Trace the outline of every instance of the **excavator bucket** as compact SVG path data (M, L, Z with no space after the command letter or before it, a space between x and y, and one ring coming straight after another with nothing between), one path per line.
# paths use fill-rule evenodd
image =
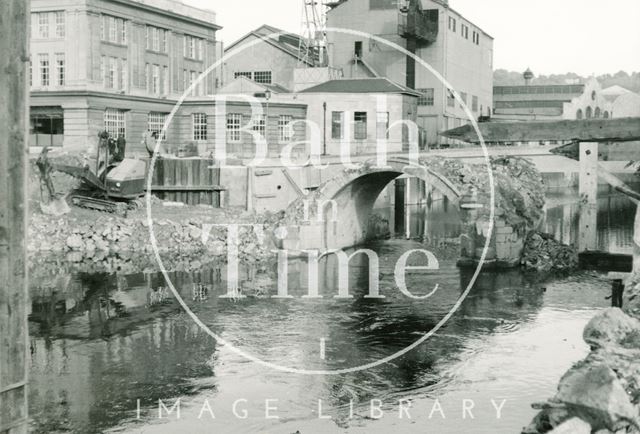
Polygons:
M40 202L40 207L43 214L47 215L56 216L60 216L69 213L71 210L69 206L66 201L66 197L59 197L51 200L47 203Z

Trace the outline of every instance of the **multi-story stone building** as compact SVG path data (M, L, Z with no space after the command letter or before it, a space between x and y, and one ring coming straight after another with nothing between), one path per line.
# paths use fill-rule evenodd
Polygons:
M426 131L429 145L448 141L437 136L438 132L468 123L468 117L460 104L455 101L452 90L457 91L476 119L482 116L490 116L492 111L493 61L493 38L479 27L449 6L447 0L342 0L333 3L327 21L328 28L345 29L359 33L328 31L329 64L342 70L345 77L372 77L381 76L419 91L422 95L418 102L417 124ZM414 54L422 61L426 62L448 82L448 87L418 61L394 47L377 40L369 35L385 39Z
M218 29L215 12L190 7L177 0L31 0L31 144L36 146L51 145L83 150L96 143L98 131L106 130L113 136L126 138L130 149L139 148L142 134L147 130L160 131L168 114L179 98L200 75L221 56L221 45L215 38ZM194 97L213 94L220 81L221 75L217 69L207 76L191 93ZM170 142L175 139L171 128L166 139Z

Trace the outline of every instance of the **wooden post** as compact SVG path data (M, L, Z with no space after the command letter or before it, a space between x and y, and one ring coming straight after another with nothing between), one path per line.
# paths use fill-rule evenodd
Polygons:
M0 5L0 112L0 432L14 434L27 432L27 390L26 386L27 370L27 297L25 244L26 222L26 189L28 86L26 69L28 58L28 24L29 0L1 0Z
M596 232L597 226L597 199L598 177L598 143L592 142L581 142L579 148L579 160L580 164L579 183L579 192L581 200L579 223L578 246L579 251L596 250L597 246Z

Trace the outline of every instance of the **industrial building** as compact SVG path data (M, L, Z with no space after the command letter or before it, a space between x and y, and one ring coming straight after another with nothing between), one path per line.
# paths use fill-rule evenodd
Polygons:
M468 123L468 117L461 105L455 99L452 90L457 91L476 119L491 115L493 102L492 92L493 80L493 38L479 27L456 11L444 0L344 0L333 3L327 15L327 27L353 30L380 37L415 54L420 62L395 48L371 37L343 32L327 32L329 64L342 70L345 77L384 77L420 92L417 116L418 125L426 131L428 144L433 145L449 141L438 137L438 132ZM421 61L426 62L448 82L450 86L445 85L432 73L422 65Z
M221 57L222 46L215 37L218 29L215 12L191 7L178 0L32 0L31 5L31 133L30 142L32 146L63 146L70 149L85 150L98 141L98 131L106 130L114 137L125 137L131 149L145 150L141 146L141 135L148 130L159 132L177 100L205 69ZM213 94L221 82L220 71L214 71L192 90L192 97ZM168 142L179 140L171 128L166 138Z
M495 86L493 91L494 99L494 110L493 115L494 119L511 120L567 120L599 118L611 118L611 103L605 96L600 85L596 79L592 78L584 83L576 83L560 85L532 85L533 73L529 69L523 73L524 81L522 85L512 86Z

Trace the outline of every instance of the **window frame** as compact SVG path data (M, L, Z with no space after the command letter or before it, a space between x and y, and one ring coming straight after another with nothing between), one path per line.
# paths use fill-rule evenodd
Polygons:
M202 112L192 113L192 137L194 141L198 141L200 142L208 140L207 121L207 114Z
M51 77L50 66L49 53L39 53L38 56L39 72L40 82L40 86L45 87L50 86Z
M54 54L56 74L56 86L64 86L66 83L66 64L65 53L58 52Z
M423 88L416 90L422 95L418 97L417 106L427 106L431 107L435 105L435 88Z
M279 115L278 122L278 138L280 143L288 143L292 141L294 137L294 132L292 124L293 120L293 115Z
M166 121L170 113L160 112L149 112L147 122L147 130L153 133L154 131L157 135L159 137L162 132L161 140L166 140L166 130L163 134L163 128Z
M240 113L228 113L226 119L226 136L228 141L234 143L240 143L242 140L242 133L241 129L242 127L243 115Z
M253 79L256 83L265 84L272 84L273 74L271 70L267 70L269 71L254 71L253 74Z
M55 33L56 38L64 38L66 35L66 16L65 11L54 11Z
M109 133L110 137L117 138L121 136L126 138L126 121L125 110L112 108L106 108L104 112L104 130ZM114 130L117 134L111 134Z
M344 136L345 112L343 111L332 111L331 118L331 138L334 139L343 140Z
M368 113L365 111L353 111L353 120L354 124L353 133L353 140L366 140L368 136L367 126L368 120Z

